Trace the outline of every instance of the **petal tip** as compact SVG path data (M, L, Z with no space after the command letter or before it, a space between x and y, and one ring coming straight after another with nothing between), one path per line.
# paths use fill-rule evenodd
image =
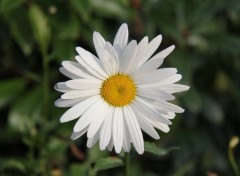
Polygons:
M79 133L78 127L75 126L73 129L73 132L77 133L78 131ZM60 120L61 120L61 119L60 118Z
M153 139L159 140L160 138L160 136L158 136Z
M88 131L87 136L87 138L93 138L95 134L96 133L91 132L93 131Z
M128 28L126 27L128 27L127 23L123 23L120 27Z
M137 151L139 155L142 155L144 152L144 150L141 150Z
M162 35L160 33L157 37L161 40L162 39Z
M81 46L80 48L79 46L74 49L78 52L79 49L80 51Z
M70 139L75 140L79 137L77 137L75 136L75 132L72 132L71 137L70 135Z
M175 113L184 113L185 111L185 109L184 109L180 107L179 107L177 112Z
M116 148L115 146L115 151L118 155L121 151L121 148Z
M58 87L56 83L53 88L57 91L58 91Z
M60 123L65 123L67 121L65 119L61 117L60 119Z
M190 86L185 85L186 87L186 91L190 89Z

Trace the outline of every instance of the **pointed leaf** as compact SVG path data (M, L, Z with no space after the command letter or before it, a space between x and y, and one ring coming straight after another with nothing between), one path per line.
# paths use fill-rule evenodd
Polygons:
M166 155L170 152L174 150L178 150L181 148L177 147L163 148L158 147L155 143L146 142L144 143L145 149L145 151L155 155L158 156L162 156Z
M97 171L110 169L113 168L121 166L123 166L123 162L120 158L114 157L110 157L106 158L102 158L98 160L97 161L95 167L95 168Z
M15 170L19 172L24 173L26 172L26 167L22 161L15 159L1 159L0 162L1 164L0 169L1 173L4 173L5 169L6 171L6 172L10 170L12 171Z
M70 168L70 172L71 174L69 175L74 176L82 176L86 175L87 165L86 164L88 163L77 164L73 163L75 164L71 164Z
M44 13L40 8L40 7L35 4L31 4L31 5L29 8L29 17L32 27L35 38L39 45L42 52L46 52L49 43L50 37L50 29L47 18Z
M41 104L42 91L41 87L38 87L29 92L22 97L18 99L11 109L9 115L8 119L9 121L9 125L14 129L20 132L29 132L30 129L34 127L37 121L40 117L41 109L42 102Z
M1 0L0 5L0 10L4 16L8 16L10 12L11 13L12 12L18 7L24 3L24 0L13 0L15 1L9 0Z
M24 79L18 78L13 78L15 79L10 79L1 81L0 84L0 107L2 107L13 100L16 97L22 92L26 85L26 81Z

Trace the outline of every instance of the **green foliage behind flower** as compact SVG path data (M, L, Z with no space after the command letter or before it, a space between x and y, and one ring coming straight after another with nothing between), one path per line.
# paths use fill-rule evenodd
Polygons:
M146 35L153 37L159 34L163 35L162 49L175 43L176 48L172 55L166 58L165 66L176 67L183 76L182 83L192 86L187 94L183 93L177 103L186 109L185 113L176 118L168 134L160 133L161 139L153 144L149 138L145 135L147 150L143 156L138 156L132 149L131 156L132 175L209 175L213 173L220 175L235 175L227 158L228 143L232 135L239 136L240 112L240 4L238 0L211 0L207 1L197 0L193 1L187 0L178 1L174 0L118 0L114 1L106 0L57 0L53 1L41 0L0 0L0 122L0 175L97 175L123 175L123 168L122 155L118 156L113 153L102 152L96 147L90 150L86 148L84 138L73 142L69 138L73 124L59 124L59 117L65 111L54 107L53 102L59 95L52 88L55 83L66 78L59 74L58 69L62 60L73 59L76 54L75 47L80 45L94 53L92 42L92 32L98 31L109 40L113 37L120 24L124 22L128 23L131 35L129 35L139 39ZM239 145L235 147L236 163L240 165ZM46 91L50 93L46 104ZM46 65L50 73L46 74ZM46 78L49 85L46 90Z

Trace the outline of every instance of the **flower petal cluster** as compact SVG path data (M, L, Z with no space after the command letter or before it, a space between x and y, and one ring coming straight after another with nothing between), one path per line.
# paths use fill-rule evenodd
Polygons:
M165 58L174 50L175 46L173 45L154 55L162 40L161 34L150 41L146 36L138 43L135 39L128 43L128 29L127 24L122 24L118 31L112 44L104 39L98 32L94 32L93 37L93 42L98 56L96 56L80 47L75 48L78 54L75 58L77 62L69 61L63 61L59 71L71 80L64 82L60 82L55 85L56 90L63 93L59 99L55 101L55 105L59 107L70 107L62 116L60 122L66 122L77 119L71 138L76 139L87 133L87 146L90 148L98 141L101 150L112 150L114 148L117 154L123 149L125 152L129 152L132 144L140 155L144 152L144 142L142 130L154 139L160 139L159 135L155 128L165 132L169 132L169 126L176 113L181 113L185 111L182 108L169 102L175 99L174 93L185 91L189 89L189 86L176 84L182 77L175 68L159 68L162 64Z

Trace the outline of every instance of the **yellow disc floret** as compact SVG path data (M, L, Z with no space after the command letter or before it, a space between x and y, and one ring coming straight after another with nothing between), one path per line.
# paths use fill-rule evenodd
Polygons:
M120 107L130 104L134 99L136 94L136 87L133 80L127 75L121 74L117 74L110 77L103 82L101 88L101 95L105 101L107 101L110 105Z

